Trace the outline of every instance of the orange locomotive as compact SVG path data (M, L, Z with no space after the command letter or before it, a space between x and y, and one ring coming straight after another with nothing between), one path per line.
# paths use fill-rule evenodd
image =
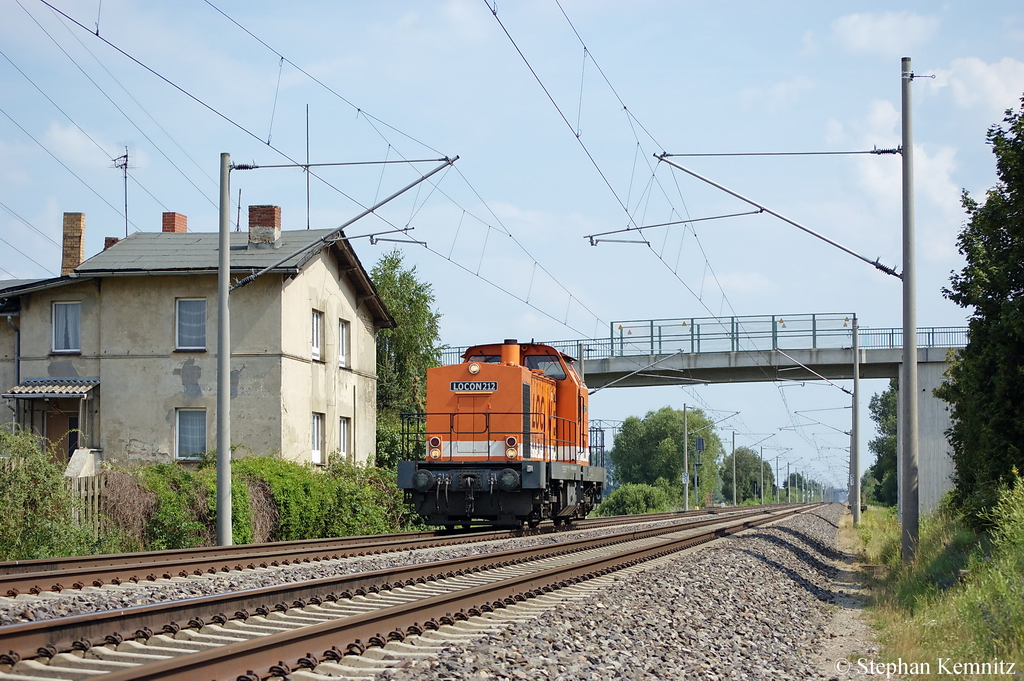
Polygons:
M422 452L423 460L399 462L398 484L417 512L433 525L449 525L479 523L498 525L534 525L550 517L557 524L585 516L600 501L605 482L605 468L589 465L587 404L589 395L571 357L547 345L506 340L503 344L473 346L462 355L463 363L428 369L426 414L406 415L403 429L408 450Z

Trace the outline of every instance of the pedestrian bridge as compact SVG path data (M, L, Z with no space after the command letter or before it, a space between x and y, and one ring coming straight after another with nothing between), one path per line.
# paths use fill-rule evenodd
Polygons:
M579 360L589 389L705 384L853 379L853 314L817 314L738 316L718 318L681 318L611 322L607 337L544 342ZM950 424L947 406L931 393L942 381L950 351L966 346L968 327L924 327L917 330L920 512L934 510L942 493L951 488L949 477L953 470L945 433ZM860 377L865 378L898 378L902 357L902 328L858 327ZM444 352L443 363L456 363L467 348L450 348Z
M605 338L542 341L580 360L587 385L591 388L681 385L730 382L800 381L821 379L840 380L853 378L853 314L803 314L613 321ZM863 378L896 378L902 359L902 329L861 327L858 331L860 352L860 373ZM917 329L918 364L945 365L949 350L965 347L968 327L929 327ZM466 347L446 349L443 364L457 363Z

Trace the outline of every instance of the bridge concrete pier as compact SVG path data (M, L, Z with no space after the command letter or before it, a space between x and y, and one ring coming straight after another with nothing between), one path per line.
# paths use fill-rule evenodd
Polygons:
M919 473L919 512L922 516L936 510L943 494L952 489L952 477L954 470L951 448L945 434L951 424L948 404L934 396L933 392L942 382L947 363L918 363L918 373Z

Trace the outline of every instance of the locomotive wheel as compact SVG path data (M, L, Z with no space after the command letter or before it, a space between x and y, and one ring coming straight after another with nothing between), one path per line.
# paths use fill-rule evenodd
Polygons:
M527 521L527 524L530 529L534 529L538 527L540 523L539 519L533 520L535 519L531 519Z

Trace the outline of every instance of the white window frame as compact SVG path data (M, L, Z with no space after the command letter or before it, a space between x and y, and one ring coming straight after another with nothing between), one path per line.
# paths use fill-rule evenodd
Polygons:
M52 303L51 316L52 353L56 353L81 354L81 301L55 301ZM74 326L74 338L67 337L67 347L58 347L58 308L71 310L74 307L77 311ZM65 311L64 323L68 327L67 317Z
M196 351L204 351L207 349L206 342L206 327L207 299L203 298L181 298L175 300L175 346L177 350ZM203 302L203 345L186 345L182 344L181 324L181 302Z
M338 367L345 368L349 366L350 324L347 320L339 319L338 346Z
M347 460L349 456L351 437L351 419L348 417L339 417L339 455L343 460Z
M320 361L322 357L323 335L323 314L320 310L313 309L311 323L311 358L316 361Z
M323 431L324 421L324 413L313 412L311 420L311 460L314 465L322 465L325 463L323 455L324 443Z
M203 454L207 452L208 430L206 408L180 408L176 410L175 421L175 445L174 452L176 460L196 460ZM195 414L198 413L202 414L203 436L202 434L203 446L201 452L196 452L186 455L181 454L183 428L182 423L182 414Z

